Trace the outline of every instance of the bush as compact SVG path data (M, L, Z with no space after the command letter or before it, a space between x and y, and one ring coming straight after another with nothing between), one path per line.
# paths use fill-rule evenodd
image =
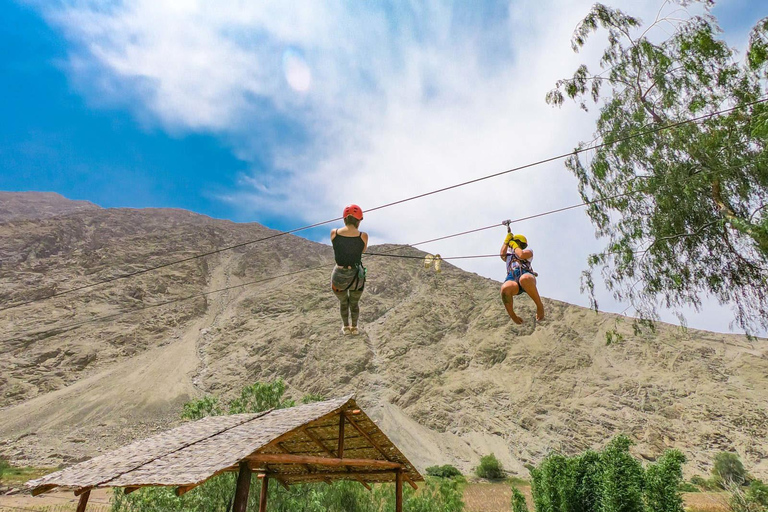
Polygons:
M451 465L448 464L440 466L431 466L426 468L426 475L443 478L452 478L457 477L462 475L460 471L455 467Z
M669 450L654 464L650 465L646 470L645 479L645 501L648 509L657 512L683 512L683 501L680 488L683 482L682 467L685 462L685 456L677 450Z
M2 480L4 473L6 473L10 468L10 464L4 458L0 457L0 480Z
M682 500L679 488L682 481L682 466L685 457L678 451L668 451L658 461L646 470L628 451L632 443L626 436L619 436L610 442L601 452L589 451L577 456L567 457L557 454L548 455L538 467L531 468L533 501L537 512L682 512Z
M629 454L629 447L633 444L631 440L625 436L621 435L614 439L606 446L601 455L603 469L602 488L602 494L601 499L603 512L643 512L643 495L644 479L642 464Z
M690 482L681 482L678 488L679 491L685 493L696 493L701 491L701 489L697 486Z
M528 510L526 502L525 497L516 487L512 487L512 495L511 500L512 512L528 512Z
M476 473L478 477L487 479L496 480L504 478L505 474L501 462L496 458L494 454L490 454L481 458L480 464L476 469Z
M700 489L706 491L720 490L721 488L718 483L713 480L715 479L706 479L698 475L694 475L696 476L691 477L690 482L692 485L696 486Z
M740 487L734 484L729 487L730 495L730 507L733 512L763 512L768 511L768 486L758 480L753 480L746 492Z
M721 452L715 456L712 472L714 479L724 488L728 488L734 485L739 486L744 484L747 479L747 473L742 463L739 458L738 454L729 452Z

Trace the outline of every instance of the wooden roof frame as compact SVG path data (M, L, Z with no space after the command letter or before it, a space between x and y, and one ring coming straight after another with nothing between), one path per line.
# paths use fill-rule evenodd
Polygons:
M134 443L109 453L27 483L35 496L59 487L72 488L80 500L77 511L85 511L91 488L122 487L126 494L147 486L171 486L180 497L214 476L226 472L239 472L234 511L245 511L252 472L256 472L263 482L260 510L266 511L266 491L269 480L274 479L286 488L295 483L353 480L370 489L372 483L395 482L398 510L402 508L402 486L405 481L414 488L423 477L394 444L356 404L353 396L262 413L213 417L187 423L170 431Z

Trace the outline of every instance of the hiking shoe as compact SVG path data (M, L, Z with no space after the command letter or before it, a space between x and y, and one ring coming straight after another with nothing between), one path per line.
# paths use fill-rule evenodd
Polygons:
M358 330L357 326L353 326L351 327L350 328L350 334L354 335L358 335L359 334L359 330Z
M347 335L351 334L351 328L348 326L342 326L341 330L341 334L343 335Z

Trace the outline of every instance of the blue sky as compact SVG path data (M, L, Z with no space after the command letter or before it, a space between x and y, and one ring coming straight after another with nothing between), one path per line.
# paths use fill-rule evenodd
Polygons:
M571 32L592 1L522 0L511 2L391 2L384 4L333 1L290 4L279 2L177 2L158 0L106 3L89 0L36 1L0 2L0 189L53 191L108 207L174 207L238 221L256 221L281 230L337 216L345 203L358 202L365 208L567 151L590 136L593 117L571 106L558 110L544 105L543 96L555 81L598 54L599 43L575 56L568 45ZM365 223L375 242L413 242L580 202L573 178L557 163L372 215ZM525 224L521 229L538 236L537 270L551 278L542 282L543 295L583 305L578 276L594 243L584 243L594 231L582 213L572 213ZM715 10L732 44L741 46L759 14L750 0L721 1ZM496 251L500 231L424 249L454 255ZM691 316L691 325L727 331L727 321L713 320L723 308ZM652 20L661 2L644 2L642 6L623 0L626 11ZM487 261L467 262L465 268L497 279L503 270ZM559 252L564 243L578 248L565 260ZM624 306L605 298L606 309L620 312ZM326 229L308 235L318 240Z

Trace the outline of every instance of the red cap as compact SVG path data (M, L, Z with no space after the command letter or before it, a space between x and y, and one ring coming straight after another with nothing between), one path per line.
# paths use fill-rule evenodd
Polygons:
M342 217L345 218L350 215L359 220L363 220L363 212L359 205L351 204L344 208Z

